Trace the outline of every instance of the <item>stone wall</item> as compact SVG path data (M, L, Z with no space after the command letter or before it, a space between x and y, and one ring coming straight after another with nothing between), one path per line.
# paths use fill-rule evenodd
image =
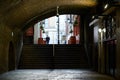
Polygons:
M2 23L0 23L0 73L7 72L11 66L13 70L14 69L15 69L17 65L16 63L17 61L16 57L17 59L18 53L19 53L21 48L20 48L22 45L21 46L22 42L22 32L18 29L17 28L13 30L8 27L10 26L7 26ZM12 46L10 46L10 43L12 43L13 47L13 51L10 52L10 50ZM11 61L12 61L11 63L9 59L11 55L12 59Z
M120 80L120 9L117 9L117 13L116 17L117 21L116 19L117 25L116 33L117 35L117 48L116 61L116 74L117 80Z
M8 60L9 46L9 42L12 40L11 31L8 27L2 24L0 24L0 73L5 72L8 70Z

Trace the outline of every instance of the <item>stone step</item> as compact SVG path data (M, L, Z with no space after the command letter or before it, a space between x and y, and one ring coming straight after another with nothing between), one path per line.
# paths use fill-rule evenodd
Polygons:
M88 64L88 60L86 54L84 50L84 47L80 45L54 45L54 51L53 50L53 45L25 45L24 44L23 49L20 62L19 65L18 69L19 68L23 68L22 69L26 68L30 69L28 68L35 68L35 65L37 69L42 68L45 66L47 67L47 66L49 67L50 65L50 67L54 65L53 69L54 68L84 68L89 66ZM53 51L54 52L54 56L53 53Z

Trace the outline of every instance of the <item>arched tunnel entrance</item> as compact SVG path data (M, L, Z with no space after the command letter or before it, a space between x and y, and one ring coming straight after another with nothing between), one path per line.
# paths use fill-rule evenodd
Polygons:
M18 0L20 1L16 3L16 1L15 0L15 4L10 4L10 8L9 8L4 5L3 7L5 6L5 10L3 9L1 14L8 12L7 14L4 14L4 17L2 17L2 22L8 24L5 26L10 26L10 27L14 32L18 34L25 31L29 27L35 23L42 20L52 16L58 16L57 13L62 14L77 14L81 16L81 25L80 30L81 35L80 36L80 40L81 44L60 45L59 40L58 38L58 43L59 45L52 45L32 44L24 44L21 56L19 66L18 64L18 69L75 69L90 68L92 65L92 69L101 73L107 73L105 70L111 64L112 60L110 61L107 57L107 59L105 62L105 55L102 53L104 53L103 48L104 45L101 46L102 43L96 43L97 45L97 47L94 46L93 39L93 28L91 28L90 29L89 24L90 19L94 13L95 15L97 10L96 9L96 8L100 8L100 11L98 12L97 13L102 12L100 7L98 7L98 3L97 0L68 0L54 0L50 1L46 0ZM108 69L108 74L111 75L111 74L114 75L115 68L112 64L111 67ZM13 62L12 58L15 59L9 55L10 59L9 66ZM104 46L107 48L106 52L109 53L107 50L110 50L111 48ZM13 49L14 48L10 48L10 55ZM98 52L94 52L95 50L93 49L99 49ZM14 69L12 68L14 67L10 66L10 70ZM34 37L29 37L29 39L32 39ZM50 76L50 77L52 76L48 74L47 77ZM105 64L106 62L108 63L107 66ZM110 52L115 52L115 50L114 50ZM30 43L28 42L32 43L32 41L27 42ZM29 70L28 72L27 76L29 74ZM101 76L105 78L107 77L103 76ZM56 8L59 6L59 9ZM16 31L13 30L18 30L18 32ZM99 64L100 65L95 65L95 64ZM114 57L110 57L108 58L112 58ZM81 79L84 79L82 78L78 77ZM101 2L99 5L102 4ZM23 16L20 15L23 14ZM59 77L58 75L57 79ZM72 79L74 77L73 75ZM112 70L111 72L109 71ZM56 75L55 78L56 80Z
M75 69L84 68L89 68L90 66L88 58L88 54L85 50L83 43L81 45L80 42L80 37L77 36L80 35L80 16L78 15L64 15L65 18L64 22L62 18L63 24L58 26L58 25L62 23L58 23L59 22L51 19L49 20L53 23L48 22L44 22L44 25L47 25L47 27L47 28L42 25L41 23L42 21L41 21L36 24L35 24L34 28L32 27L27 30L24 35L25 36L23 37L28 39L24 41L23 51L19 68L32 68L34 69L39 68L37 69L45 68L50 69L48 68L57 69L72 69L77 68ZM52 37L56 34L49 34L49 36L52 36L50 41L54 43L47 44L42 42L44 41L39 42L39 39L44 37L40 31L41 31L41 26L45 28L44 30L46 31L46 29L48 30L50 26L50 30L45 34L51 33L51 26L53 30L55 26L54 23L57 24L57 28L58 27L62 27L61 32L62 32L67 35L63 35L65 36L70 36L69 40L68 38L63 39L67 41L67 43L61 43L64 41L60 40L59 40L60 42L58 44L58 37L56 37L57 39L56 43L54 44L55 41L54 40L52 41ZM39 36L37 40L38 43L32 43L28 41L32 41L34 40L28 37L33 37L39 34ZM35 28L38 27L37 30L38 31L36 35L34 35L35 32L36 34L36 32ZM67 27L68 30L62 30ZM74 31L70 32L72 28L73 30ZM53 25L48 25L48 23L51 24ZM76 36L78 38L76 41ZM58 33L57 31L58 29L55 31ZM69 22L66 21L70 20L69 21ZM46 20L42 20L44 21ZM75 39L73 39L74 37ZM63 25L64 24L66 25ZM39 26L36 26L37 25ZM43 31L43 28L42 29Z
M83 28L83 23L82 26L80 33L74 33L75 36L72 36L70 41L70 45L59 45L60 43L59 38L59 34L58 35L57 37L58 45L40 45L41 44L43 44L43 41L41 37L39 38L41 39L37 40L39 44L38 45L34 45L33 44L28 47L29 44L28 43L33 43L33 40L31 40L32 36L30 36L29 36L25 42L28 41L28 42L25 46L25 49L23 45L24 50L22 55L20 64L19 68L30 68L31 65L31 68L67 68L65 69L76 68L86 68L91 67L88 65L90 65L88 61L88 54L86 50L85 51L84 42L84 36L83 34L78 37L78 42L76 45L76 35L78 35L84 31L82 28ZM81 11L78 11L83 9L79 6L74 6L74 4L70 6L69 4L63 4L58 8L57 9L58 5L55 6L47 10L46 10L40 14L38 16L34 15L36 17L29 20L28 21L22 28L23 32L24 31L29 27L34 25L34 23L36 23L46 18L53 16L59 16L56 14L77 14L79 16L80 14L85 15L86 15L86 12L90 10L96 3L93 2L93 4L90 3L90 6L87 8L82 8L86 10L79 12ZM35 55L36 56L39 58L35 59L31 59L30 61L31 62L27 62L23 61L26 59L30 59L30 58ZM34 62L28 65L26 64L32 62ZM79 43L80 39L82 44ZM81 25L81 24L77 27L79 28ZM23 57L25 56L29 57L27 58ZM81 29L76 29L76 31L79 30ZM89 16L91 14L91 10L90 12ZM32 34L35 33L34 30ZM59 30L56 32L59 33L59 32ZM69 40L66 41L69 43ZM37 49L35 49L35 46L36 46ZM29 54L32 55L32 56L29 56ZM25 50L26 48L27 50L27 51ZM31 54L33 54L34 51L34 55ZM80 23L79 21L78 24ZM32 65L34 64L35 66ZM29 34L31 35L31 33ZM37 56L41 56L39 57ZM76 5L76 2L75 3ZM71 31L72 33L72 30ZM36 52L36 55L35 54ZM27 61L29 60L26 60ZM52 64L52 67L51 66Z
M20 65L19 63L19 68L25 68L22 64L26 64L24 65L31 63L26 68L30 68L31 65L31 68L51 68L51 64L52 66L52 68L79 68L81 65L82 64L84 65L88 65L88 57L84 48L84 45L80 44L76 45L75 42L76 43L75 37L72 37L73 43L75 44L67 45L33 45L33 44L29 46L24 45L23 44L23 50L21 56ZM54 0L53 2L49 1L41 1L37 0L35 1L25 1L21 2L24 4L19 4L16 8L12 8L9 15L5 15L8 17L4 20L9 20L10 18L10 21L5 21L10 23L7 23L14 26L15 26L20 29L20 30L24 32L28 27L32 26L36 23L40 21L50 17L53 16L58 16L57 14L61 15L62 14L79 14L77 15L84 14L82 15L86 14L87 10L88 12L89 10L91 15L91 10L93 10L93 7L96 6L97 1L88 1L88 3L84 2L85 1L81 2L80 0L79 4L77 1L79 0L73 1L69 1L69 3L66 3L66 1L58 1ZM25 40L29 42L27 43L33 43L33 37L29 36L27 40ZM28 59L35 56L37 56L37 58L35 59L31 59L30 62L26 62L23 60ZM32 63L32 62L36 64L35 65L40 63L40 65L38 66L34 66ZM47 6L45 6L43 7L41 3L45 3L43 4ZM28 7L31 5L32 2L32 8ZM22 14L24 14L24 16L19 16ZM82 34L81 37L78 39L82 38L83 36ZM24 56L27 56L27 58L24 58ZM49 3L50 3L50 5L46 5ZM17 16L13 16L16 14L17 14ZM79 56L82 55L83 53L83 56ZM56 8L59 7L59 9ZM80 32L83 33L83 31ZM80 41L83 42L83 40ZM64 66L64 67L62 66L63 64ZM85 3L86 5L83 4ZM18 20L17 22L15 21ZM14 23L16 24L11 24ZM62 55L61 53L62 50ZM80 65L79 62L81 63ZM89 66L85 66L87 67ZM84 7L81 7L82 6ZM34 31L33 32L34 34ZM79 41L78 42L79 44ZM25 46L25 49L24 47ZM76 46L76 49L75 47ZM80 48L82 49L79 49ZM82 53L79 53L80 52ZM69 61L70 60L72 61ZM52 62L49 62L50 61ZM85 62L87 63L84 63ZM55 64L57 65L54 65ZM69 67L68 66L69 64Z

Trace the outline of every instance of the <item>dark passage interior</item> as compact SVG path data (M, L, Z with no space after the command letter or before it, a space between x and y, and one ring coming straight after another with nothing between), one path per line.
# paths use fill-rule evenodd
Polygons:
M0 80L120 80L120 40L120 0L0 0ZM45 38L49 35L49 39Z

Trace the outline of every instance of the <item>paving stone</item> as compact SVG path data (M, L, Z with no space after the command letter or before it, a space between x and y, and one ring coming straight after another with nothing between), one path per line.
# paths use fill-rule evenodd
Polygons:
M8 72L0 75L0 80L115 80L115 79L109 76L105 75L99 74L96 72L91 71L87 70L82 70L76 69L78 70L74 69L56 69L50 70L52 69L45 69L47 70L43 69L44 70L40 69L32 69L34 70L30 69L26 69L22 70L17 70Z

